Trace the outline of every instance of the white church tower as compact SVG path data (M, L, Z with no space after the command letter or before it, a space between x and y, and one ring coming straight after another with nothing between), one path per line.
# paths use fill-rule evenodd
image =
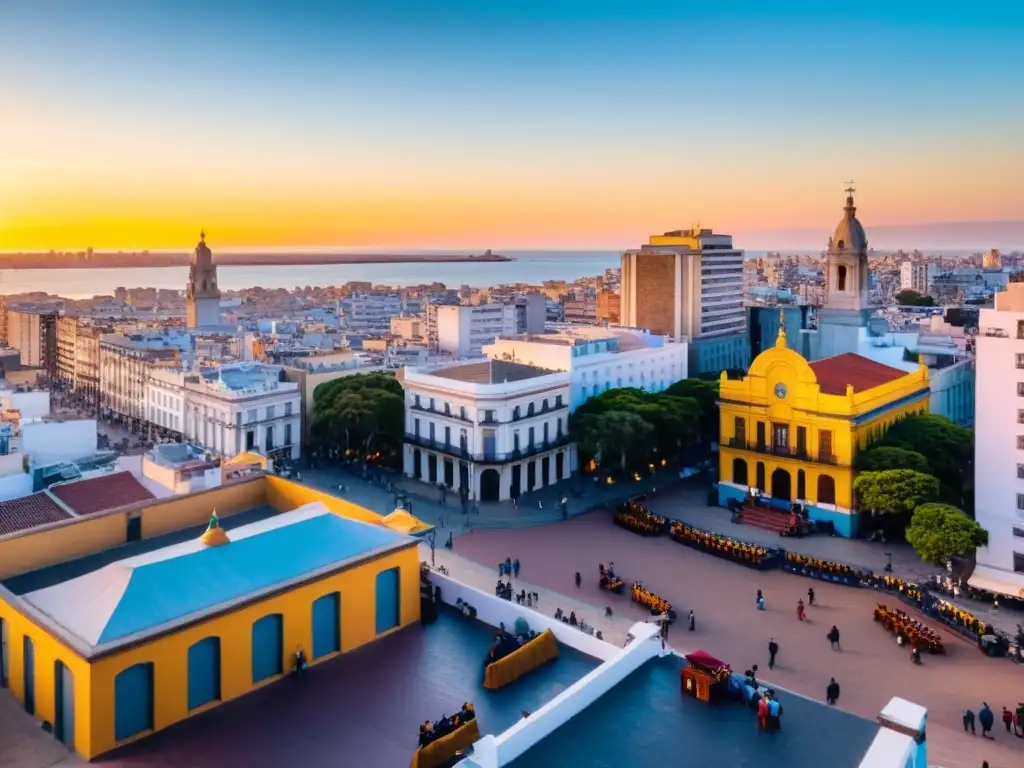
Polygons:
M212 259L212 254L205 242L205 232L201 232L201 238L192 255L187 292L187 328L192 329L217 326L221 324L220 306L221 293L217 285L216 267Z
M826 282L827 294L825 305L818 311L818 346L816 358L823 358L857 350L873 311L869 295L868 243L864 228L857 218L853 195L855 191L852 185L847 189L847 199L843 217L837 226L828 246Z

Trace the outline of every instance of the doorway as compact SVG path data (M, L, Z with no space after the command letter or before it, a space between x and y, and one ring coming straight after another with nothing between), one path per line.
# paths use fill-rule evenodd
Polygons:
M500 475L498 471L494 469L485 469L481 474L480 486L481 498L482 501L498 501L500 496Z
M74 678L70 669L58 659L54 664L55 706L55 712L54 733L57 739L70 749L74 749Z

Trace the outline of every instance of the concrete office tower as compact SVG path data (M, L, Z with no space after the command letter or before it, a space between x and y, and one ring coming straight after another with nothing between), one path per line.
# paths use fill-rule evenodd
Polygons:
M621 276L621 322L623 326L647 329L653 334L666 335L677 341L690 341L690 375L732 368L747 368L749 354L743 298L744 252L733 247L732 237L696 227L690 230L681 230L651 236L647 245L623 252Z
M221 293L217 284L216 267L212 259L212 254L205 242L205 232L202 232L200 241L193 252L186 295L187 327L190 329L219 326L221 322L220 309Z

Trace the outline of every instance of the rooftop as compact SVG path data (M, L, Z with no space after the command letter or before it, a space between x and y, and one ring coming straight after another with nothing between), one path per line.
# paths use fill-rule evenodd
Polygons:
M509 768L554 768L571 764L575 768L598 768L629 765L638 768L656 768L666 765L665 755L687 755L687 764L742 766L785 765L794 768L817 768L825 763L832 768L857 768L879 728L876 723L777 689L783 710L781 730L767 737L756 728L754 713L744 706L730 704L712 707L680 693L680 669L686 664L676 656L649 661L589 707L509 764Z
M488 384L523 381L544 376L551 375L553 371L529 365L499 360L488 360L480 362L470 363L430 371L430 375L469 383Z
M854 392L859 393L884 384L895 381L907 375L907 372L875 361L854 353L845 353L809 363L814 372L822 393L836 395L845 395L847 386L853 386Z
M225 765L244 765L248 768L276 768L283 765L328 766L408 766L416 747L418 726L427 719L434 721L459 709L465 700L474 704L481 733L499 734L519 720L523 711L534 712L597 666L599 662L562 644L558 658L499 691L484 691L481 684L481 663L497 630L480 622L466 619L450 609L443 608L436 622L427 627L415 624L314 667L301 686L275 684L215 708L100 758L107 768L162 768L169 765L186 765L195 768L218 768Z
M124 642L171 628L175 622L200 614L212 613L230 604L318 573L340 569L366 557L412 545L415 541L383 527L336 516L319 501L233 529L229 532L230 544L207 548L196 537L106 564L91 572L26 593L22 597L90 647Z
M0 502L0 536L32 528L38 526L69 519L74 517L64 509L45 492L40 492L18 498Z
M129 471L123 471L88 479L53 486L49 489L52 494L77 515L87 515L148 500L155 498Z

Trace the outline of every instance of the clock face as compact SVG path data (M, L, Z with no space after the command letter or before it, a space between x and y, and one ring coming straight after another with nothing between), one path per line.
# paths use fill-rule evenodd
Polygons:
M787 396L787 387L782 383L780 383L775 386L774 394L775 393L776 398L783 399Z

